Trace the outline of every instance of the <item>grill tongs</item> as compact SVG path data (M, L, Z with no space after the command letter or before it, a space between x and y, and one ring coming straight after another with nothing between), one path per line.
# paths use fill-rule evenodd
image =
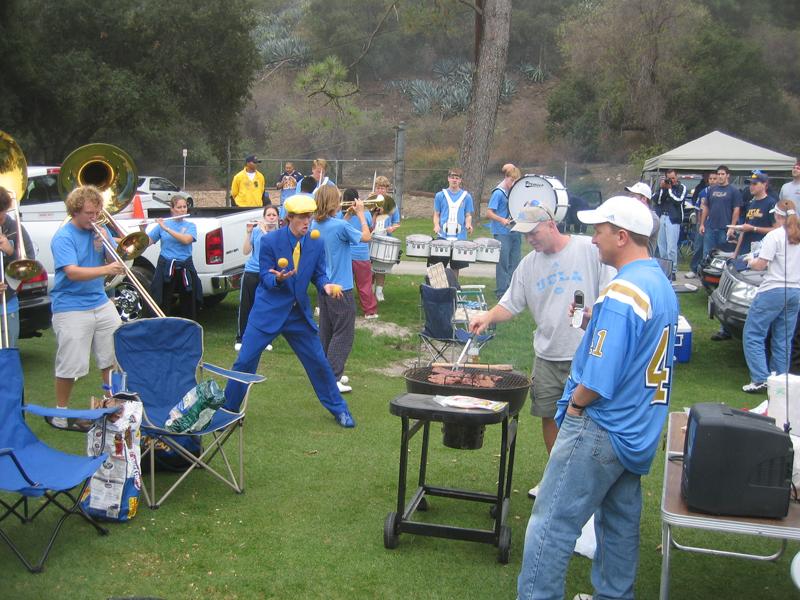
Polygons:
M451 372L455 371L459 366L459 365L464 358L466 354L468 349L472 343L476 335L475 333L471 333L468 338L460 355L458 359L451 368Z

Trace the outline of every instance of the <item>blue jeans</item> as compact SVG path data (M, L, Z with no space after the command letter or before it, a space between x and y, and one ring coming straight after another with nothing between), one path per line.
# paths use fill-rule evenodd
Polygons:
M680 235L681 223L673 224L668 215L660 215L660 221L661 225L658 236L658 246L660 257L672 261L672 271L674 275L677 271L678 257L678 244Z
M613 448L607 431L600 427L589 416L573 417L566 414L546 468L527 528L521 573L518 579L518 600L563 600L567 567L583 526L594 513L597 547L591 573L595 600L612 599L632 599L639 554L639 527L642 505L640 476L625 469L619 461Z
M495 293L498 298L502 297L510 284L511 278L521 259L521 235L516 234L495 234L494 238L502 243L501 247L499 261L496 266L496 286Z
M800 307L800 289L794 288L785 289L780 288L757 293L749 308L743 334L743 342L746 361L750 371L751 382L764 383L772 371L778 374L787 373L787 344L791 353L791 344ZM765 342L771 330L771 353L768 366L766 354Z
M698 269L703 256L704 235L702 235L696 230L693 240L693 254L690 263L690 270L696 273Z
M718 229L706 228L703 237L703 257L707 256L710 251L714 248L716 248L726 243L727 239L727 228L723 229Z

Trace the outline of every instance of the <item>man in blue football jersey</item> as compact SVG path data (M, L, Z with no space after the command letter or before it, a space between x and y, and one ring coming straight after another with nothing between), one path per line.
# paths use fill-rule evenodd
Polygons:
M597 544L591 574L595 598L632 599L639 554L639 525L642 505L640 477L650 470L667 414L671 389L674 341L679 311L677 297L656 261L648 257L647 244L654 223L649 210L635 198L615 196L596 209L577 213L580 220L595 227L593 239L603 262L619 271L583 318L586 333L573 360L571 373L555 418L560 427L528 525L518 591L520 600L563 598L566 572L573 549L583 526L594 513Z

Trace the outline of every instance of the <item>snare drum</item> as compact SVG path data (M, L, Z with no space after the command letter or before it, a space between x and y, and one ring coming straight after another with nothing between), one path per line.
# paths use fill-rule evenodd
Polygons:
M451 255L453 240L444 239L439 239L431 240L430 245L430 258L449 258Z
M394 263L399 262L400 244L399 239L389 236L373 235L370 245L370 259L374 261L388 263Z
M452 261L458 261L472 263L476 262L477 256L477 244L474 242L466 240L457 241L453 244L452 255Z
M430 245L433 237L423 234L413 234L406 237L406 255L410 257L419 257L426 258L430 256Z
M526 175L514 183L509 193L508 201L511 218L518 216L523 206L529 202L536 201L547 207L553 212L556 224L562 222L566 216L569 206L568 193L565 187L557 178L549 176Z
M491 238L476 238L475 242L477 245L477 262L494 263L498 263L500 258L501 245L501 241Z

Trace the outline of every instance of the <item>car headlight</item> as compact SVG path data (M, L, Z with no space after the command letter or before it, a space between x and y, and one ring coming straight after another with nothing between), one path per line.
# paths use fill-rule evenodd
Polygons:
M740 304L750 304L756 294L758 288L757 287L745 282L740 281L733 284L729 295L730 299Z
M710 264L710 267L718 269L725 269L726 259L722 258L713 258Z

